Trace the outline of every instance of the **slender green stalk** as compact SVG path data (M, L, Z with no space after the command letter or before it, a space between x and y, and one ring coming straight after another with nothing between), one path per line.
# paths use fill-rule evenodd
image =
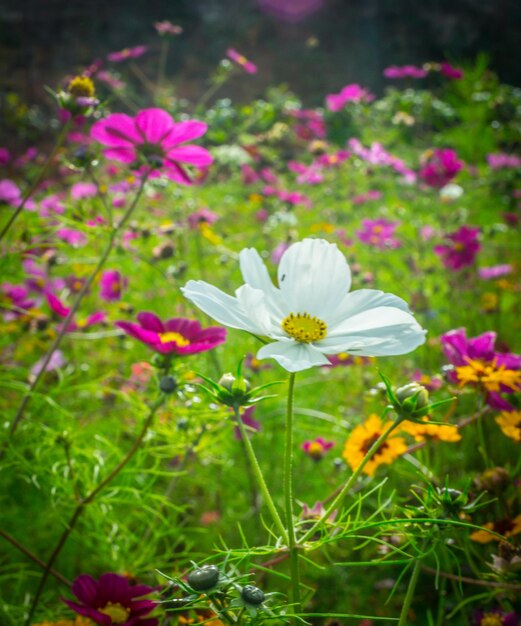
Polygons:
M289 543L288 534L278 513L266 483L262 471L258 462L246 429L240 415L239 407L234 407L234 414L244 442L246 452L250 462L257 483L272 517L274 523L285 542Z
M421 557L418 557L415 562L410 580L408 586L405 598L403 603L399 620L398 626L407 626L408 620L408 615L409 611L414 595L421 567L422 559Z
M57 153L64 141L71 124L70 118L63 126L54 146L52 151L46 160L42 168L23 198L20 204L13 213L8 221L0 232L0 241L4 238L17 218L24 208L27 202L33 194L47 173Z
M402 420L398 419L391 423L370 448L357 468L344 484L336 497L328 507L322 516L308 531L302 538L300 542L304 542L310 539L321 525L329 518L331 514L341 503L344 497L361 473L365 466L371 459L381 446L393 430L394 430Z
M140 186L133 201L117 226L113 226L108 242L95 268L83 285L67 316L63 322L60 330L45 357L38 373L32 382L19 407L11 425L7 439L0 453L0 457L11 439L14 435L23 417L26 408L34 392L38 386L46 371L48 365L54 353L60 346L70 324L80 305L95 279L105 264L112 251L116 241L117 236L127 222L134 210L142 194L148 174L142 178Z
M36 610L50 572L52 567L63 548L85 508L88 504L92 503L101 491L114 479L133 457L139 448L150 426L157 411L164 402L165 396L162 395L150 408L149 414L145 421L141 430L133 445L127 454L120 462L89 494L78 503L65 527L65 528L47 562L29 611L25 626L30 626L34 614Z
M302 609L300 595L300 581L298 548L296 542L293 513L292 469L293 459L293 422L295 373L291 373L288 380L288 392L286 410L286 431L284 465L284 493L286 513L286 523L288 538L288 544L290 559L291 585L291 598L294 613L301 613Z

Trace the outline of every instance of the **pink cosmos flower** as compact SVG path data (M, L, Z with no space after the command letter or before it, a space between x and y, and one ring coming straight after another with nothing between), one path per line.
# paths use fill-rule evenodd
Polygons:
M59 228L55 233L56 237L61 240L75 247L80 247L86 244L87 240L87 236L82 232L74 229L66 228Z
M257 66L242 55L233 48L229 48L226 52L227 57L241 67L248 73L253 74L257 72Z
M330 168L337 167L347 160L351 155L350 151L343 150L339 150L335 152L330 154L324 154L320 156L316 159L315 163L325 168Z
M342 110L347 102L369 102L374 99L374 95L357 84L349 84L343 88L339 93L326 95L326 106L330 111L335 112Z
M367 364L371 362L371 357L366 357L354 356L347 353L340 353L337 355L328 356L330 364L322 366L326 368L338 367L342 367L354 365Z
M109 87L114 90L122 90L126 87L126 83L120 79L108 70L100 70L96 75L96 81L103 83Z
M272 252L270 257L273 264L278 265L282 257L288 248L289 248L290 244L286 242L281 242L283 243L278 244Z
M456 152L451 149L435 149L425 162L420 172L420 178L428 185L437 188L442 188L450 182L463 167L464 163L458 159Z
M15 207L20 205L22 198L21 192L18 186L12 180L8 179L0 180L0 203L5 203Z
M486 280L496 279L509 274L513 271L513 266L509 264L501 264L496 266L484 267L478 268L478 274L481 279Z
M476 256L480 249L479 237L480 229L476 227L471 227L464 225L457 231L446 235L447 244L434 246L434 251L441 259L444 267L456 271L470 266L474 263Z
M120 51L110 53L107 55L107 59L112 62L121 62L129 59L133 59L138 58L144 55L147 51L148 47L143 45L139 45L131 48L126 48Z
M63 599L64 603L77 613L92 620L100 626L112 626L116 624L123 626L157 626L158 622L157 618L146 618L157 606L156 602L142 598L154 592L151 587L144 585L132 585L126 577L113 573L105 573L97 580L86 574L81 575L73 582L72 591L79 602Z
M163 322L154 314L150 312L142 312L137 315L138 324L122 321L116 322L116 326L157 352L164 354L189 355L207 351L223 343L226 339L226 329L219 327L210 327L203 329L198 321L181 318L174 318Z
M509 168L516 169L521 167L521 158L518 156L513 154L499 153L492 153L487 155L487 161L490 168L495 169L500 169Z
M96 184L89 182L79 182L72 185L70 193L73 200L78 200L82 199L96 196L97 192L97 188Z
M200 169L210 165L213 160L209 152L200 146L180 145L202 136L207 130L207 124L196 120L189 120L178 123L174 122L170 114L160 108L151 108L140 111L134 118L128 115L119 113L112 114L94 124L91 130L91 136L108 148L103 151L106 157L129 164L136 163L140 157L152 170L152 174L158 175L158 169L162 167L167 177L176 182L191 185L191 181L181 164L188 164Z
M460 69L453 66L447 62L443 62L440 67L440 71L442 75L450 79L454 80L458 80L463 78L464 72Z
M104 312L99 311L93 313L83 320L79 320L78 322L71 320L66 328L66 332L71 332L90 327L97 324L105 322L106 316ZM52 312L54 313L59 317L65 319L69 314L71 309L64 304L56 295L51 292L47 292L45 295L49 306Z
M301 447L304 452L314 461L320 461L324 457L325 453L335 445L333 441L327 441L321 437L318 437L313 440L309 440L304 442Z
M159 35L170 35L174 36L182 34L183 30L181 26L174 24L167 20L156 22L155 21L154 26Z
M25 286L12 284L13 283L2 283L0 286L0 290L5 296L9 302L8 306L2 307L9 310L9 304L15 309L13 311L7 310L2 314L5 321L11 321L23 315L23 312L34 307L37 301L29 299L29 291Z
M7 166L11 159L11 155L8 149L6 148L0 147L0 166Z
M288 169L293 172L298 174L296 181L299 184L318 184L324 181L324 177L320 172L318 167L314 165L307 165L294 161L290 161L288 164Z
M366 192L353 197L351 200L353 204L358 205L363 204L370 201L377 201L381 199L383 195L380 191L374 190L370 190Z
M416 173L407 167L403 160L387 152L379 142L373 142L369 148L364 147L362 143L357 138L351 138L348 142L348 146L352 152L365 161L372 164L391 167L395 171L401 174L406 182L410 184L416 182Z
M40 215L43 217L48 217L53 214L62 215L65 211L65 206L62 201L63 199L62 194L50 194L40 201Z
M211 225L216 222L220 217L215 213L206 208L203 207L189 215L187 219L188 224L190 229L197 230L201 224Z
M47 372L53 371L62 367L66 364L66 360L64 356L62 351L56 349L51 356L50 360L45 369L46 373ZM46 357L42 357L31 367L29 378L32 379L36 378L40 373L42 369Z
M387 78L392 79L404 79L411 78L418 79L426 77L428 73L426 69L412 65L406 65L404 66L390 66L383 71L383 75Z
M362 222L362 229L356 232L360 241L374 247L381 249L394 249L401 246L400 242L394 237L394 233L399 224L398 222L391 222L383 218L373 220L365 218Z
M123 289L127 286L128 282L127 278L123 278L119 271L115 270L105 270L102 275L99 283L100 289L100 297L106 301L117 301L121 299Z

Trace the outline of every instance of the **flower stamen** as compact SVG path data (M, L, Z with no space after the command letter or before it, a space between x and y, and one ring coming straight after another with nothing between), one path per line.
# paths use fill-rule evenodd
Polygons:
M283 330L297 341L303 343L309 343L321 340L325 338L327 334L327 326L325 322L319 318L310 316L308 313L301 313L295 314L291 313L282 320L281 326Z
M159 333L160 342L163 344L165 343L174 342L180 347L184 347L189 345L190 341L179 333L175 332L167 332L163 333Z
M99 612L110 617L113 624L121 624L127 621L130 614L130 610L119 603L108 602L106 606L103 608L98 609Z

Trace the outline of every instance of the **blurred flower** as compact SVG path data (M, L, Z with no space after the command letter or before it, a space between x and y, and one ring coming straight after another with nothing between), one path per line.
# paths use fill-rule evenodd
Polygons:
M257 432L261 430L261 426L259 422L253 418L253 414L256 408L255 404L244 409L241 415L241 420L247 428L247 432L250 433L253 431ZM240 440L242 437L239 426L234 426L234 435L237 440Z
M512 519L505 518L491 522L488 522L482 526L483 530L475 531L470 535L470 539L479 543L487 543L500 540L496 536L488 532L487 529L504 536L506 539L521 533L521 514Z
M122 90L126 87L126 83L118 78L118 77L109 71L105 70L101 70L96 75L96 80L107 85L114 90Z
M188 216L187 221L189 226L191 230L196 230L203 224L211 225L216 222L220 217L215 213L206 208L203 207L192 213Z
M47 621L36 624L33 626L94 626L94 622L82 616L78 616L74 619L70 619L54 621Z
M93 183L87 182L79 182L72 185L70 193L72 200L78 200L88 198L96 196L98 189L97 185Z
M460 69L453 66L447 62L442 62L440 66L440 73L444 76L450 79L454 80L458 80L463 78L464 72Z
M82 122L85 117L91 115L99 103L99 101L96 96L94 83L90 77L85 75L78 75L69 80L65 89L60 90L54 94L60 108L60 119L65 122L72 117Z
M383 195L380 191L374 190L370 190L364 193L354 196L351 200L352 204L359 205L371 201L377 201L381 199Z
M146 166L152 170L151 174L158 175L158 169L163 168L167 177L179 183L190 184L191 181L181 164L188 164L200 168L208 166L213 162L209 151L199 146L179 145L204 135L208 126L204 123L196 120L188 120L176 123L166 111L156 108L139 111L134 118L122 113L111 114L106 118L95 123L91 129L91 137L108 147L104 152L106 157L129 164L136 163L140 157Z
M159 35L170 35L174 36L182 34L183 30L181 26L174 24L167 20L156 22L155 21L154 26Z
M413 374L411 378L413 381L417 382L424 387L429 391L436 391L440 389L443 383L442 379L436 376L431 377L420 372L420 370L416 370Z
M455 151L451 149L437 149L428 152L427 157L423 159L423 163L419 175L423 182L432 187L441 188L448 184L464 166L463 162L459 160Z
M63 367L67 362L64 356L62 351L56 349L52 354L50 359L45 369L46 373ZM40 373L42 369L46 357L42 357L31 367L30 374L30 379L36 378Z
M157 352L164 354L189 355L207 351L223 343L226 339L226 329L218 327L210 327L203 329L198 321L181 318L175 318L162 322L155 314L148 312L142 312L137 315L138 324L118 320L115 325Z
M0 283L0 289L9 302L7 305L3 304L2 309L6 309L3 315L5 321L10 321L19 317L24 314L24 312L34 307L36 303L34 299L29 299L29 291L25 286L8 283ZM11 306L14 310L8 310Z
M19 206L22 200L21 192L18 186L12 180L8 179L0 180L0 203L8 204L15 207Z
M0 147L0 166L6 166L11 160L11 156L10 151L6 148Z
M257 66L242 55L233 48L229 48L226 52L227 57L235 63L241 67L248 73L253 74L257 72Z
M322 460L326 452L332 448L335 444L331 441L327 441L321 437L311 440L304 441L301 447L304 452L314 461L318 461Z
M374 95L364 88L357 84L349 84L341 89L340 93L334 94L330 94L326 96L326 105L329 110L333 112L337 112L343 109L347 102L369 102L374 99Z
M487 154L487 161L489 165L493 169L498 169L511 168L516 169L521 167L521 157L512 154L498 153Z
M521 615L514 612L507 613L498 608L487 610L478 610L474 612L473 619L473 626L519 626Z
M434 251L441 259L445 268L457 271L470 266L475 262L475 258L481 247L479 240L480 228L474 227L464 225L458 230L452 233L446 235L447 244L434 246Z
M74 247L81 247L87 243L87 236L81 231L75 229L65 228L61 228L55 231L55 236L59 239L69 244Z
M344 352L336 355L329 355L327 359L331 362L323 367L327 367L348 366L353 365L364 365L370 363L372 359L370 357L356 356L350 355Z
M258 350L257 359L273 358L288 371L294 372L329 363L325 355L349 352L362 356L393 355L410 352L424 342L424 331L409 312L405 302L394 295L372 290L361 290L349 293L351 274L347 261L336 245L321 239L306 239L290 246L283 255L278 267L278 288L274 286L258 252L253 249L243 249L238 256L245 284L236 290L236 297L232 297L203 281L189 281L182 290L186 298L222 324L273 340Z
M105 322L106 316L104 312L99 311L91 314L85 319L76 321L72 319L66 329L66 332L72 332L98 324ZM71 309L64 304L56 295L50 292L46 292L46 298L51 311L61 318L66 319L69 314Z
M342 455L353 471L355 471L361 463L365 456L373 445L389 426L390 422L384 423L377 414L371 414L364 423L356 426L347 439ZM363 469L364 474L372 476L381 464L390 464L402 454L406 452L407 448L405 440L401 437L392 436L387 438Z
M362 222L362 229L357 231L356 233L360 241L374 247L381 249L395 249L401 246L400 242L394 237L394 233L399 224L398 222L391 222L383 218L373 220L365 218Z
M122 292L123 288L127 286L128 282L127 278L123 278L120 272L116 270L105 270L102 275L99 283L100 289L100 297L106 301L117 301L121 299Z
M296 23L315 12L323 5L324 0L256 0L261 9L281 20L291 23Z
M253 372L258 372L264 370L271 369L271 365L267 363L263 363L255 357L252 353L248 353L244 360L244 366L249 369Z
M442 425L429 423L428 417L424 417L421 422L414 422L406 421L401 424L399 432L404 432L410 435L418 442L425 441L426 437L446 442L457 442L461 440L461 435L459 434L458 427L454 425L446 424Z
M402 175L407 183L412 183L416 181L416 173L407 166L404 161L387 152L379 142L373 142L369 148L365 148L361 142L355 138L350 138L347 143L348 147L352 152L365 161L374 165L388 166Z
M404 66L390 66L384 69L383 74L386 78L393 79L400 79L413 78L417 79L426 77L428 73L425 69L412 65L406 65Z
M110 53L106 56L109 61L118 63L129 59L133 59L138 58L142 56L148 51L148 47L143 45L139 45L131 48L126 48L122 50L115 52Z
M100 626L111 626L117 624L123 626L157 626L158 622L157 618L146 618L157 606L156 602L142 598L154 592L152 588L145 585L131 584L127 578L114 573L105 573L97 580L86 574L81 575L73 582L72 591L80 603L64 599L63 602L76 612L92 620Z
M439 192L440 198L444 203L450 203L458 199L463 195L464 191L462 187L458 185L453 183L449 183L440 188Z
M478 274L481 279L486 280L495 279L510 274L513 270L513 266L509 264L501 264L496 266L484 267L478 268Z
M521 442L521 411L503 411L500 415L495 418L496 423L499 425L503 433L508 437L519 443Z
M301 520L318 520L322 518L326 511L323 502L317 501L311 508L305 503L302 504L303 509L301 513ZM329 516L327 520L329 522L333 522L338 512L339 511L334 510Z

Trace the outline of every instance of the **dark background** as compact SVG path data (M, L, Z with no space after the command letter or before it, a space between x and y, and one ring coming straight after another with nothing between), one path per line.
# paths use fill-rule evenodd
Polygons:
M154 49L139 62L152 77L157 68L157 53L160 42L153 26L154 21L167 19L184 27L184 34L172 40L166 74L176 86L176 94L196 99L206 87L208 77L229 46L236 48L260 66L256 76L233 80L225 93L243 101L261 95L268 85L286 83L309 105L321 104L326 93L337 91L347 83L357 82L379 93L383 87L382 69L391 64L416 64L447 59L456 63L471 62L479 52L489 53L491 68L498 73L502 82L521 86L520 51L521 1L512 0L324 0L321 9L297 23L287 23L263 12L254 0L0 0L0 87L2 92L17 91L30 103L46 98L43 85L56 86L64 75L80 70L94 59L125 47L146 43Z

